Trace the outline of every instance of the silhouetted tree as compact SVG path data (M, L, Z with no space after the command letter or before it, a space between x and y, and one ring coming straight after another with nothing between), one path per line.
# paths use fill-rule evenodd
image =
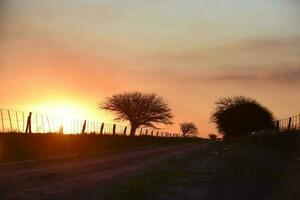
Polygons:
M131 93L126 93L114 95L111 97L106 98L104 102L99 104L99 108L110 111L116 114L115 120L120 121L129 120L131 127L130 135L135 135L136 129L141 126L146 126L156 128L155 124L172 124L172 119L173 117L170 109L163 99L155 94L145 94L138 92Z
M224 139L232 138L266 129L274 129L274 120L273 115L268 109L252 99L241 96L237 96L235 97L223 98L216 102L216 111L212 114L211 119L216 124L219 131L223 136Z
M209 134L208 137L209 135L209 139L213 140L217 140L217 135L215 134Z
M183 136L190 135L196 135L198 134L198 130L197 126L193 123L189 122L183 122L185 123L181 123L180 126L181 131Z

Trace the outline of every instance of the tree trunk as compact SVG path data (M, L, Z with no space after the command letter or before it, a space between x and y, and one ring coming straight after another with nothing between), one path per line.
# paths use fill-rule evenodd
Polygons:
M137 127L133 125L131 125L130 136L134 136L136 132Z

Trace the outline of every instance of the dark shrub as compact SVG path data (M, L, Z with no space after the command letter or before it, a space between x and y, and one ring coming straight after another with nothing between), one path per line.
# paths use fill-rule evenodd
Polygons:
M217 128L222 136L223 134L224 139L233 138L240 136L249 134L253 132L257 132L263 130L274 129L274 119L272 113L268 109L257 102L253 99L240 96L237 97L223 98L216 102L216 111L212 114L211 119L217 126Z
M215 134L209 134L208 137L209 135L209 139L213 140L217 140L217 135Z

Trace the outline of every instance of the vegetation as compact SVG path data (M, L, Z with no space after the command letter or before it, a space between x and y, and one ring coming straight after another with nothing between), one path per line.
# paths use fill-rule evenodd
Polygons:
M187 136L188 135L193 136L198 134L198 130L197 126L193 123L189 122L183 122L185 123L181 123L180 126L181 131L183 136Z
M260 104L256 101L252 99L240 96L230 98L223 98L216 102L216 111L212 114L211 119L217 126L218 131L223 135L224 139L235 138L243 135L247 135L251 133L269 129L273 129L275 125L273 116L271 112L265 107Z
M99 108L101 109L110 111L116 114L115 120L120 121L124 121L129 120L131 127L130 135L135 135L136 129L142 126L156 128L156 124L172 124L172 119L173 117L170 109L163 99L155 94L145 94L138 92L134 92L132 93L126 93L114 95L111 97L106 98L104 102L99 104Z
M271 132L264 132L260 134L245 136L241 137L236 140L225 141L220 143L209 143L182 157L167 160L159 165L151 168L147 171L138 173L128 180L120 183L108 191L107 195L112 199L122 199L125 197L130 197L130 199L225 199L238 200L242 199L246 200L263 199L267 200L280 199L297 199L295 193L299 195L299 181L294 181L293 186L287 181L294 177L294 174L290 174L289 165L296 164L292 162L287 162L287 158L294 160L299 158L300 154L299 141L300 143L300 132L294 132L290 131L283 134L275 134ZM297 174L299 174L299 168L294 167ZM293 198L283 198L289 196ZM298 176L293 179L298 179Z
M149 147L154 146L180 144L201 141L201 139L183 138L153 137L147 136L133 137L129 137L122 135L106 135L84 134L77 134L73 135L63 134L37 134L39 133L31 134L9 133L0 133L0 161L19 160L24 160L31 159L74 155L102 153L106 151L117 150L121 150L138 147Z
M208 135L210 140L217 140L217 135L215 134L210 134Z

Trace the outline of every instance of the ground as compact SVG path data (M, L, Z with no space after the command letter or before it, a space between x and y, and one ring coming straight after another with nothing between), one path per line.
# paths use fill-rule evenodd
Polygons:
M262 137L252 137L229 142L205 141L185 144L152 146L107 152L102 154L74 156L26 161L7 162L0 164L0 199L128 199L132 200L139 199L159 200L200 199L210 200L217 199L239 200L282 199L299 199L298 187L300 176L299 169L300 165L299 136L277 135L268 134Z

